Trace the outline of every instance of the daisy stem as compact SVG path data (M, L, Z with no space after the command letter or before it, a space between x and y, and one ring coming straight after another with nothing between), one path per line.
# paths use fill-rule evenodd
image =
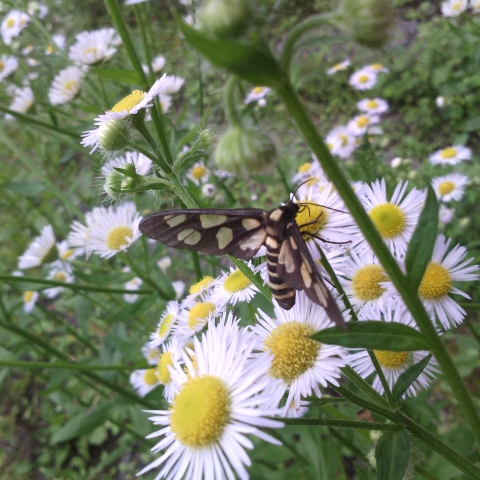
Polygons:
M137 22L137 25L140 31L145 57L146 62L148 69L150 80L151 82L154 78L154 74L152 66L152 61L146 33L145 26L147 22L142 19L141 9L139 5L134 5L134 11Z
M277 92L282 99L308 144L318 159L325 173L332 182L366 238L379 259L387 274L395 286L415 320L420 330L429 343L431 351L435 357L471 427L475 437L480 445L480 418L473 402L452 359L449 355L443 342L438 335L434 326L417 294L412 289L401 270L389 251L383 240L346 178L342 170L329 151L311 118L304 107L288 78L284 77L283 81L275 86Z
M196 276L197 281L200 281L203 277L203 275L199 259L199 256L197 251L191 251L192 259Z
M31 369L41 368L60 369L74 370L95 371L128 371L140 369L147 369L152 367L144 362L140 364L132 365L96 365L84 364L73 362L51 362L29 361L5 360L0 360L0 367L19 367Z
M399 430L399 424L386 423L382 424L378 423L363 422L355 421L333 420L327 419L305 418L282 418L281 421L287 425L309 425L333 427L350 428L369 430L387 431L390 430Z

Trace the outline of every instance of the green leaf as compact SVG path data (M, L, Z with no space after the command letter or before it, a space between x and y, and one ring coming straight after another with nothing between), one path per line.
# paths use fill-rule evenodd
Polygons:
M466 120L465 121L460 123L459 128L461 130L465 132L477 131L480 130L480 115L472 117L471 117Z
M281 83L283 79L284 75L274 57L268 52L261 51L249 46L233 42L208 38L201 33L185 24L182 20L177 17L180 29L188 43L216 65L227 69L255 85L272 87Z
M399 376L398 379L393 388L392 393L394 401L397 402L422 372L430 360L433 355L428 355L423 359L410 367Z
M46 189L45 183L36 181L29 181L21 182L14 181L10 182L7 182L0 184L0 188L6 189L18 194L29 196L36 195L42 192Z
M128 304L108 318L107 317L107 321L114 323L123 322L136 317L142 314L148 310L158 299L158 293L153 293L151 295L141 299L132 304Z
M368 480L368 476L366 471L356 463L354 461L354 465L358 480Z
M311 338L325 344L333 344L343 346L349 348L359 348L374 349L386 351L399 351L428 350L429 346L422 336L420 332L410 327L399 323L376 321L362 321L360 322L348 323L346 332L342 329L338 327L332 327L315 333Z
M407 278L415 292L418 290L426 269L431 259L437 235L439 208L436 194L429 183L428 188L427 198L416 228L410 241L405 260L405 264L407 273Z
M91 71L95 72L103 77L123 83L142 86L144 82L140 74L134 70L123 69L103 68L92 68Z
M114 402L119 401L115 398L96 406L92 409L85 410L85 411L71 419L52 436L50 443L54 445L76 438L90 432L105 422L108 418L113 406Z
M133 278L134 274L132 272L122 273L118 273L107 275L89 274L85 274L81 272L76 272L76 276L80 279L90 284L101 286L109 286L121 284L125 283L129 281Z
M379 440L376 447L375 454L377 465L377 480L402 480L409 463L410 453L410 438L408 432L404 429L398 429L400 430L390 431L382 435Z
M83 335L88 336L89 328L89 322L91 317L93 313L93 305L89 299L81 295L77 297L77 302L75 308L76 309L77 321L80 327L80 329Z

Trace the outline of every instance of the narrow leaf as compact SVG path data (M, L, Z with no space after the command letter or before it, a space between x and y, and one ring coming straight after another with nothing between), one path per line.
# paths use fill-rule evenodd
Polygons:
M346 332L342 329L338 327L333 327L318 332L311 336L311 338L325 344L333 344L343 346L349 348L361 348L394 351L428 350L429 346L422 336L420 332L412 328L402 324L390 322L372 321L362 321L347 324L348 328Z
M8 190L18 194L29 196L36 195L44 191L46 187L45 183L36 181L28 181L22 182L13 181L0 184L0 188Z
M127 305L115 313L106 320L113 323L123 322L136 317L147 311L158 299L158 293L153 293L145 298L141 298L141 299L132 304Z
M122 284L127 282L133 278L134 274L130 272L124 273L119 273L106 275L86 274L80 272L76 272L76 276L89 284L104 286L110 286L115 285Z
M394 386L392 392L393 398L395 402L399 400L402 396L422 372L430 360L432 355L429 355L417 363L410 367L399 376L397 381Z
M92 68L91 70L103 77L114 80L118 82L130 84L135 85L143 85L143 79L137 71L133 70L124 69L102 68Z
M358 480L368 480L368 476L366 471L356 463L354 461L355 472L356 470L356 475Z
M406 256L405 262L407 274L407 278L413 289L417 291L419 287L427 266L431 259L432 254L437 235L439 207L436 195L432 187L428 184L428 191L424 209L421 214L416 228L411 239Z
M227 69L255 85L266 86L275 86L282 82L283 74L278 64L273 56L266 52L258 50L250 46L224 40L219 40L208 38L198 31L190 27L177 17L180 29L188 43L216 65Z
M382 435L379 440L376 447L375 454L377 465L377 480L402 480L409 463L410 453L410 438L408 432L404 429L398 429L400 430L390 431Z

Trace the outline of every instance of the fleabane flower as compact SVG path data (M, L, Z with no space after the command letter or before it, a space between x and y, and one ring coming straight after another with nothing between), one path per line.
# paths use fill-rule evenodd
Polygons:
M32 89L27 86L22 88L16 87L13 92L13 98L12 102L9 107L9 110L23 114L28 113L33 104L35 100ZM14 118L11 114L6 114L4 119L11 120Z
M296 184L306 182L311 179L317 179L325 183L329 182L328 181L317 159L313 156L312 160L304 163L298 167L297 172L292 178L292 182Z
M458 201L464 196L465 188L469 182L468 176L458 173L451 173L444 176L438 177L432 179L432 186L436 194L438 199L444 202L449 202L453 200Z
M358 109L367 113L371 115L378 115L384 113L388 110L389 106L387 102L383 99L379 98L374 98L370 99L364 99L358 102L357 107Z
M182 303L182 308L187 308L195 303L198 299L203 298L210 295L212 290L215 285L215 278L211 276L204 276L202 279L196 282L189 287L189 292L187 296Z
M455 165L465 160L470 160L472 156L472 152L469 148L459 145L455 145L457 146L453 146L438 150L434 154L430 155L429 160L433 165Z
M141 351L144 356L149 364L152 365L157 365L158 362L160 358L161 353L158 347L151 346L149 342L147 342L142 346Z
M61 34L56 34L52 36L52 43L47 46L45 52L46 55L50 55L56 53L57 51L61 51L65 49L66 43L66 39L65 35Z
M93 220L96 216L96 210L104 210L106 207L97 207L91 212L87 212L85 215L85 224L77 220L73 221L70 232L67 238L68 245L75 251L75 257L87 253L87 258L90 253L89 249L89 241Z
M5 45L10 45L13 38L17 37L26 26L30 18L29 15L24 12L17 10L11 10L6 16L3 20L0 27L1 31L2 38Z
M116 51L114 46L118 39L118 36L115 30L111 28L104 28L99 30L89 31L83 31L76 35L76 43L70 47L68 55L69 59L78 64L91 66L109 60Z
M131 384L136 391L139 396L143 397L153 390L155 388L161 384L158 380L156 372L156 368L149 368L151 369L137 370L132 372L129 379Z
M475 13L480 13L480 0L470 0L470 6L472 9L474 14Z
M338 126L334 128L327 134L326 141L327 146L332 154L337 156L341 158L349 158L357 146L357 142L354 133L346 126Z
M368 214L382 237L392 253L399 259L403 258L406 252L408 244L412 236L425 201L425 192L413 189L405 196L408 182L400 182L396 187L389 201L387 198L386 186L385 179L381 179L370 185L365 185L359 196ZM361 252L369 248L364 238L362 238L356 248L357 252Z
M118 206L100 209L96 209L92 212L93 216L91 224L91 230L88 236L87 245L88 250L99 255L103 258L109 258L122 251L126 251L141 235L138 226L142 217L138 213L135 206L132 202L126 202Z
M71 265L67 263L57 260L52 265L52 267L49 272L47 278L48 279L54 280L65 283L73 283L75 280L72 269ZM49 298L52 299L56 297L64 291L64 287L60 286L57 286L46 289L43 293Z
M427 351L398 351L372 350L381 368L387 382L391 390L397 381L399 377L406 369L424 359L430 353ZM346 359L348 363L362 378L367 378L376 371L367 350L362 350L351 354ZM422 388L427 388L430 382L440 371L436 368L438 364L433 356L422 372L409 387L403 396L416 396L417 392ZM397 305L395 310L390 305L386 305L382 313L383 321L401 323L416 329L413 319L404 307ZM376 372L372 385L375 390L381 394L385 393L384 392L383 386Z
M202 297L197 301L192 303L187 307L182 306L179 312L177 322L173 329L173 334L182 336L189 337L203 330L209 320L213 319L222 314L225 309L225 306L215 304L210 294Z
M23 255L19 257L18 268L22 270L39 266L54 261L57 255L55 236L51 225L43 227L39 236L34 239Z
M287 392L286 402L281 414L286 415L287 411L292 408L297 409L301 407L301 399L314 393L319 397L323 396L319 387L327 388L329 383L338 386L338 378L340 378L340 368L345 365L343 348L335 345L325 345L309 338L312 334L334 325L323 308L309 300L303 292L297 292L296 304L288 311L281 309L274 300L274 318L259 310L257 317L257 323L252 328L256 338L256 348L260 357L269 354L273 356L272 363L267 376L273 380L282 380L278 384L269 387L271 405L276 406Z
M151 64L153 72L156 73L163 69L166 63L165 57L161 55L159 55L152 60ZM142 65L143 71L148 75L149 71L148 65Z
M370 69L363 69L353 73L350 77L349 82L352 87L357 90L361 91L368 90L372 88L376 85L377 81L377 73L376 73Z
M238 302L250 302L258 291L258 289L243 272L235 267L231 267L229 272L224 273L216 280L214 289L212 293L212 302L224 306L228 304L233 306ZM253 264L247 263L248 267L253 271Z
M418 291L419 296L432 318L436 316L444 328L448 329L461 323L466 314L463 308L454 301L448 294L452 293L470 299L470 296L452 285L455 281L473 281L479 278L478 272L480 268L478 265L470 265L474 258L464 260L468 253L465 247L457 245L448 252L451 241L441 234L437 236L431 260L428 265Z
M65 241L58 242L56 245L57 250L58 254L58 259L65 263L71 260L73 260L78 256L78 252L69 245L68 241L64 240Z
M238 328L238 323L230 315L221 319L218 324L210 322L207 332L199 339L195 338L190 352L182 352L184 366L174 361L170 369L175 394L168 410L149 412L155 414L151 419L155 425L160 425L161 429L146 438L163 437L151 451L156 452L164 450L163 454L139 473L143 474L161 465L161 469L156 478L200 480L218 478L248 478L246 467L251 463L244 450L253 448L253 444L245 435L253 435L265 441L275 444L280 443L261 429L282 427L283 423L264 417L277 414L279 409L266 407L270 400L270 392L265 389L271 385L266 375L272 361L268 354L252 360L254 343L251 331Z
M260 105L260 100L265 99L266 95L270 92L271 88L270 87L256 86L248 93L244 101L245 105L254 102L258 102ZM265 106L263 105L265 104L261 105L259 106Z
M328 69L326 73L330 76L338 72L346 69L351 65L351 61L348 59L336 64Z
M388 73L389 71L389 69L382 64L377 62L378 63L373 63L365 66L364 65L363 70L369 70L377 74L380 73Z
M149 345L152 347L157 347L165 342L178 318L179 310L179 306L178 301L174 300L168 302L165 310L162 315L155 331L150 334L150 340Z
M2 81L6 78L18 68L18 61L16 57L6 55L2 55L0 58L0 81Z
M48 94L49 100L52 105L60 105L65 104L74 99L80 90L82 81L85 74L83 70L75 66L71 66L59 72L54 78Z
M128 281L124 284L124 288L128 290L139 290L143 283L142 279L138 277L135 277ZM132 303L136 302L139 296L138 294L134 293L126 293L123 295L123 299L128 303Z
M162 349L157 363L156 370L157 379L164 387L164 396L167 401L171 402L175 394L175 385L173 381L170 368L174 368L174 363L179 364L184 364L182 355L183 351L186 346L193 346L193 343L186 343L185 339L174 335L169 341L162 345Z
M441 205L439 211L439 219L442 224L448 224L452 222L455 216L455 209L453 208L447 208L445 205Z
M210 172L204 164L203 162L197 162L189 169L186 175L194 184L198 186L205 183L209 180L210 176Z
M34 291L24 291L23 294L23 309L25 313L31 313L33 310L38 299L39 295L39 293Z
M379 123L380 119L378 115L364 114L360 114L362 115L358 115L351 120L349 122L347 126L350 130L355 136L360 136L366 134L371 126Z
M468 7L468 0L447 0L441 3L441 12L444 17L454 17L458 16L464 12L465 12Z

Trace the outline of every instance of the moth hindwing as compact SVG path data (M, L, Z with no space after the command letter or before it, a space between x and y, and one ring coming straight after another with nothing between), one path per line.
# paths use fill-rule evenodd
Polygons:
M262 246L266 247L269 278L268 283L274 297L281 307L288 310L295 304L295 290L303 290L312 301L324 307L328 315L338 326L345 328L344 319L332 295L326 286L309 252L295 219L300 206L292 201L269 212L261 209L180 209L157 212L146 217L140 222L139 229L147 236L171 247L183 249L195 250L212 255L228 254L243 260L251 259Z

